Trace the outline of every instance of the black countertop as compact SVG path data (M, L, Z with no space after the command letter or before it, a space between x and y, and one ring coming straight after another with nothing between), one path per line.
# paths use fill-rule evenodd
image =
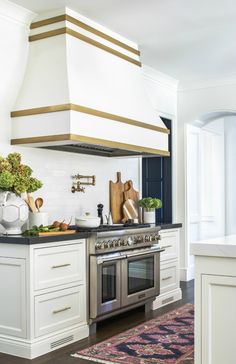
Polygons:
M34 236L36 237L26 237L19 235L0 235L0 243L15 244L31 245L36 244L41 244L53 242L65 241L69 241L88 238L91 234L91 232L77 232L77 233L69 235L59 235L40 237ZM166 229L181 228L183 224L179 223L158 223L154 226L161 226L161 229Z
M39 244L54 242L64 241L68 241L82 239L86 239L91 234L87 232L77 232L79 233L71 234L59 235L40 237L35 236L27 237L19 235L0 235L0 243L17 244L22 244L26 245Z
M182 228L182 223L156 223L156 226L160 226L162 230L167 229Z

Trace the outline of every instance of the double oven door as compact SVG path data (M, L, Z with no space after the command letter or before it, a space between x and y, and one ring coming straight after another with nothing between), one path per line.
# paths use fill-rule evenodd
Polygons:
M160 248L149 249L145 249L129 251L122 253L117 253L100 256L90 256L90 318L94 319L99 316L104 315L147 299L157 296L160 291Z

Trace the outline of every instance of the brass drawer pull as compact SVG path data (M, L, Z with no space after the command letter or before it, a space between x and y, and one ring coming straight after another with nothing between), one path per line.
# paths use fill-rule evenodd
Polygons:
M55 314L60 313L71 309L71 307L69 306L67 307L65 307L61 309L55 310L51 313Z
M165 245L167 246L162 246L161 249L165 249L170 248L173 246L171 245Z
M174 277L172 276L168 276L164 278L162 278L162 281L165 281L170 279Z
M72 265L69 263L65 263L67 264L55 265L51 267L53 269L65 267L70 266Z

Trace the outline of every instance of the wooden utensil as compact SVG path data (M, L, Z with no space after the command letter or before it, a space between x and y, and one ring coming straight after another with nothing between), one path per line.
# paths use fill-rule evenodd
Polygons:
M123 222L127 222L129 218L133 220L137 223L139 218L139 210L138 206L137 201L131 200L133 199L129 199L125 201L123 205L123 216L124 214Z
M129 199L133 200L134 201L138 201L140 199L139 194L139 192L134 189L133 186L133 182L134 181L130 180L125 183L124 194L125 201Z
M110 181L109 186L110 184L110 209L112 216L113 223L120 223L123 217L123 212L124 192L124 185L121 180L121 172L117 172L117 180L116 182Z
M38 211L39 212L40 212L40 208L43 206L44 200L41 198L37 198L35 201L35 205Z
M33 213L36 213L37 211L34 199L32 196L28 196L27 198L28 200L28 204L30 208Z

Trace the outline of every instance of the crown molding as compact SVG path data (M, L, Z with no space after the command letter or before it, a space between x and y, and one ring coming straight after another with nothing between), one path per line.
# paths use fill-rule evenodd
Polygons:
M0 0L0 18L2 18L19 24L24 26L29 27L30 24L32 20L36 15L37 14L25 8L11 2L7 0Z
M142 65L142 70L144 78L145 78L162 86L170 89L175 92L177 91L179 81L173 78L168 75L161 72L153 68L146 65Z
M235 74L233 75L220 78L210 79L195 81L184 82L180 83L178 90L179 92L183 92L193 90L198 90L202 89L213 88L231 85L236 85L236 76Z

